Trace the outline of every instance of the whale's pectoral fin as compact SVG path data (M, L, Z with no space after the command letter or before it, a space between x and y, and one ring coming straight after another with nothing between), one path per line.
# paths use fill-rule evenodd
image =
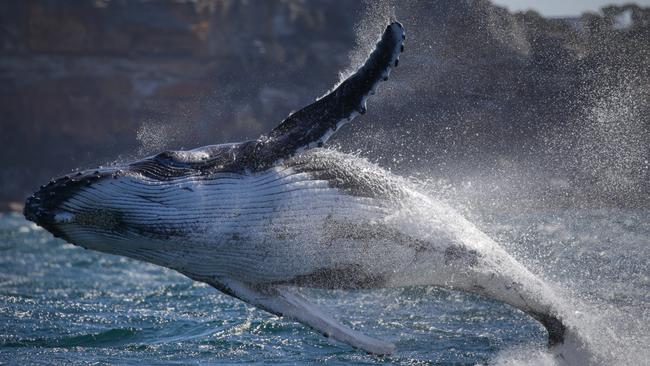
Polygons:
M275 315L288 317L309 327L328 337L374 354L384 355L393 353L396 348L393 344L366 336L343 325L329 315L317 306L283 286L265 285L250 285L239 281L228 279L220 279L218 289L226 293Z
M398 56L403 50L403 42L405 38L404 27L398 22L394 22L388 25L376 47L361 67L333 90L315 102L291 114L267 135L261 137L254 145L256 162L262 166L271 164L280 159L285 159L302 150L319 146L323 143L341 126L366 110L366 99L374 93L379 83L387 79L392 67L398 66Z

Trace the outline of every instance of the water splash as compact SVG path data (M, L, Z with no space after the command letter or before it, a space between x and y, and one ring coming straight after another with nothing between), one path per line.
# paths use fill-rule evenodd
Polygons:
M149 122L143 122L137 130L136 137L139 143L138 152L139 155L146 155L163 150L165 148L172 142L177 130L172 126L164 124Z
M470 218L555 291L562 300L558 305L568 323L572 324L574 343L568 342L562 350L551 353L537 347L518 347L504 351L491 361L500 364L641 364L650 357L647 350L650 318L647 306L648 276L647 227L641 218L647 218L648 141L647 106L647 74L633 71L616 51L610 51L613 62L604 67L576 70L584 80L574 95L562 96L570 109L566 124L546 122L550 127L541 129L540 136L545 146L531 146L524 153L529 159L500 156L488 165L478 165L468 169L448 162L455 157L453 151L438 160L427 150L435 141L418 141L419 131L403 131L404 126L444 126L447 120L458 120L461 125L438 129L440 139L458 141L464 152L481 148L486 144L473 142L468 130L458 134L457 129L471 130L472 117L446 115L446 111L421 112L441 98L435 87L444 82L445 62L457 58L459 68L467 63L462 44L440 45L452 38L435 25L424 17L432 13L422 3L369 2L357 29L357 40L367 40L385 20L395 16L405 24L409 38L403 64L409 71L395 74L394 82L402 91L398 94L384 93L375 107L383 109L376 119L397 109L409 123L391 122L401 127L393 130L375 129L369 134L366 127L354 131L354 146L383 165L398 166L400 170L427 182L429 196L441 198ZM514 16L480 3L474 8L486 10L478 28L522 60L532 62L536 47L533 37L539 29L529 23L535 16ZM563 24L571 44L588 33L583 24L577 20ZM545 59L572 67L564 54L548 54ZM594 42L588 52L605 53L606 43ZM622 202L641 210L621 211L611 206ZM458 21L463 15L445 13L440 19ZM603 207L599 211L571 209L565 207ZM366 51L360 46L351 57L353 61ZM472 89L458 86L458 97L467 98L464 92ZM556 100L550 98L546 106L553 109ZM497 143L510 145L507 135ZM586 50L575 49L579 60ZM526 121L522 120L515 128L526 128ZM386 157L411 156L397 161ZM498 108L497 104L485 104L486 109ZM465 41L464 35L456 34L458 42ZM621 30L617 22L611 31ZM455 7L440 5L444 11Z

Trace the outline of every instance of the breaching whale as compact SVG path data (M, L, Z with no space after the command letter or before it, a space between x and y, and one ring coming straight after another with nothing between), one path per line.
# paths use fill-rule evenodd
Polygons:
M134 258L176 270L194 280L204 282L227 294L273 314L289 317L325 335L371 353L388 354L395 350L391 343L366 336L340 323L291 288L297 286L340 289L373 288L417 285L434 285L477 293L511 305L531 315L547 328L550 346L563 342L565 328L556 310L556 298L547 286L508 254L500 246L448 206L418 191L409 182L357 157L320 147L342 125L366 111L366 100L398 64L398 57L404 49L405 31L399 22L388 25L376 46L363 65L329 93L289 116L269 133L253 141L209 146L187 151L168 151L131 163L72 174L49 182L25 201L24 216L70 243L89 249Z

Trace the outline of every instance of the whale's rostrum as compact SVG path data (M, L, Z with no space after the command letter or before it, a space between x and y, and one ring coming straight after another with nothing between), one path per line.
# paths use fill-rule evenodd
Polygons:
M366 100L397 65L406 35L401 24L394 22L389 25L365 63L337 87L313 103L289 116L270 132L256 140L230 144L214 145L187 151L169 151L127 164L73 174L51 181L27 199L24 215L63 240L90 249L129 257L168 267L268 312L293 319L333 339L378 355L394 352L392 343L368 337L340 323L291 289L295 286L342 289L432 285L474 292L509 304L530 314L548 329L550 346L562 342L565 329L555 309L556 299L547 286L452 208L419 192L409 182L359 158L320 147L341 126L366 111Z

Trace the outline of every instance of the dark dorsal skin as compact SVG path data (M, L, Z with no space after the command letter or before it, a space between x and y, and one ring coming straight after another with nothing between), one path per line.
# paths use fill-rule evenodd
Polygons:
M321 145L327 138L329 133L335 132L339 124L347 122L359 114L364 114L366 110L365 101L370 94L374 94L374 89L378 83L388 78L391 67L397 67L399 53L403 52L404 29L400 23L396 22L388 25L375 49L367 59L362 67L331 92L314 103L292 114L279 125L271 131L267 137L263 136L260 140L259 151L262 155L255 158L262 160L263 164L272 164L275 160L289 157L302 149Z

